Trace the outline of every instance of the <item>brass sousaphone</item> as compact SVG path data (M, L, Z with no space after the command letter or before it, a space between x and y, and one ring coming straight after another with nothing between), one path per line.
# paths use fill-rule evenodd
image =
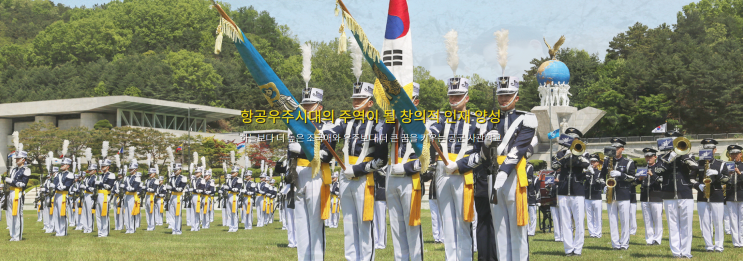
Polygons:
M690 153L691 151L691 145L690 140L684 137L678 137L673 140L673 142L674 152L678 155L686 155Z

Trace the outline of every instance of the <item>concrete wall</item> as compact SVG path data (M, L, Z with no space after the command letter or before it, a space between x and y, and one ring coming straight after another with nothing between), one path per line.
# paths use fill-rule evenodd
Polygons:
M13 124L12 119L0 119L0 159L5 159L9 152L8 146L12 144L12 136ZM5 160L0 160L2 161L1 165L4 165ZM5 136L7 138L1 138Z
M43 116L35 116L35 121L33 122L42 122L42 121L46 123L51 123L56 125L57 124L56 120L56 116L47 116L41 115Z
M81 113L80 118L80 126L86 127L90 129L93 129L95 124L99 121L105 119L105 115L101 113Z
M30 125L34 123L35 122L16 122L15 124L14 122L13 130L15 131L19 131L19 132L30 127Z
M63 120L59 120L58 122L58 126L60 130L65 130L81 126L81 119L67 119Z

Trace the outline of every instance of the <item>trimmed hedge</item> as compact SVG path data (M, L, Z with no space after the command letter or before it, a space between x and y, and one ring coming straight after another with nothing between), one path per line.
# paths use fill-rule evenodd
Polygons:
M645 158L631 158L634 162L637 167L646 167L647 165L647 160L646 162Z
M534 166L534 170L535 172L546 169L547 167L547 162L543 160L529 160L528 162L532 164Z

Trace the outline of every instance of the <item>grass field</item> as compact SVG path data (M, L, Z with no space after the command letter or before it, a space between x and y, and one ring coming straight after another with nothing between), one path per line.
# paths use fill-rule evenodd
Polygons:
M41 222L36 222L36 212L32 210L24 211L25 219L24 241L0 243L0 252L3 260L194 260L220 259L225 260L296 260L296 249L288 248L286 231L282 230L277 214L275 223L263 228L255 227L251 230L241 230L237 233L227 233L227 228L221 226L221 213L216 211L215 220L211 228L195 232L189 231L189 227L183 226L184 232L179 236L171 235L169 230L164 227L157 227L155 231L148 232L141 228L134 234L125 234L121 231L113 231L108 238L97 238L95 232L91 234L84 234L80 231L70 230L68 237L57 237L43 233ZM552 234L537 232L536 236L530 238L531 260L624 260L628 259L659 260L669 259L671 255L668 243L668 229L664 228L665 235L661 246L645 246L642 217L638 214L638 232L630 240L630 251L612 251L610 243L607 216L604 211L603 234L602 239L586 238L582 257L563 257L563 243L555 242ZM733 249L730 236L726 235L724 253L708 253L704 251L704 244L699 227L698 219L695 214L693 233L692 254L696 260L743 260L743 249ZM444 260L444 244L434 244L431 234L430 211L422 211L422 222L424 230L424 260ZM342 223L335 229L326 228L327 242L327 251L326 260L343 260L343 234ZM376 260L393 260L392 242L389 228L387 249L377 250ZM6 241L9 237L6 230L0 239Z

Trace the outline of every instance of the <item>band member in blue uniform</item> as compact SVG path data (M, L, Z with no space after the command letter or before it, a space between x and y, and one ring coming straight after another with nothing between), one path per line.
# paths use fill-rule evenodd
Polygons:
M657 150L650 148L644 148L643 150L644 156L648 165L648 170L647 177L640 178L641 190L641 196L640 198L645 228L645 239L647 245L660 245L662 240L663 232L663 225L662 216L663 208L662 204L663 200L663 194L661 186L662 178L652 171L657 163Z
M691 258L692 226L693 214L692 171L697 172L699 166L696 160L689 154L684 154L681 152L682 148L674 148L662 156L652 171L657 174L662 178L662 190L664 193L663 198L669 230L670 249L674 257L687 258ZM675 138L683 136L679 132L674 132L667 135ZM686 144L686 149L691 150L691 144ZM678 154L675 150L679 150Z
M594 170L590 167L589 154L584 152L578 155L573 154L574 152L569 149L576 139L580 140L582 133L578 130L574 128L569 128L565 130L565 134L561 135L559 144L565 147L563 150L558 151L556 155L559 160L552 163L552 168L562 170L557 173L556 181L558 184L557 196L561 223L561 231L575 231L575 234L568 233L563 235L563 242L566 256L581 256L584 242L584 233L585 193L584 184L586 177L584 169L588 169L591 173Z
M602 221L603 203L602 196L605 182L600 175L600 159L598 155L592 154L590 157L591 166L587 167L585 172L586 178L584 185L585 193L585 203L587 226L590 238L602 238Z
M636 167L634 161L622 155L626 142L619 138L611 138L611 146L616 148L616 155L612 160L605 156L601 174L602 179L607 180L612 178L617 181L612 194L606 197L613 197L612 203L607 203L609 218L612 248L616 250L627 250L629 247L630 223L630 208L630 198L632 195L630 190L635 187L631 184L635 182ZM620 235L617 220L621 225L621 233Z
M697 211L699 216L699 220L706 251L710 252L714 251L723 252L724 232L723 224L724 212L724 194L723 185L729 180L728 171L723 162L714 158L717 141L713 139L704 139L701 141L703 150L700 150L700 157L703 157L702 153L709 154L705 156L712 157L711 160L698 160L699 170L692 177L694 186L697 190ZM710 184L705 183L706 178L709 178ZM707 190L709 190L709 198L705 195Z

